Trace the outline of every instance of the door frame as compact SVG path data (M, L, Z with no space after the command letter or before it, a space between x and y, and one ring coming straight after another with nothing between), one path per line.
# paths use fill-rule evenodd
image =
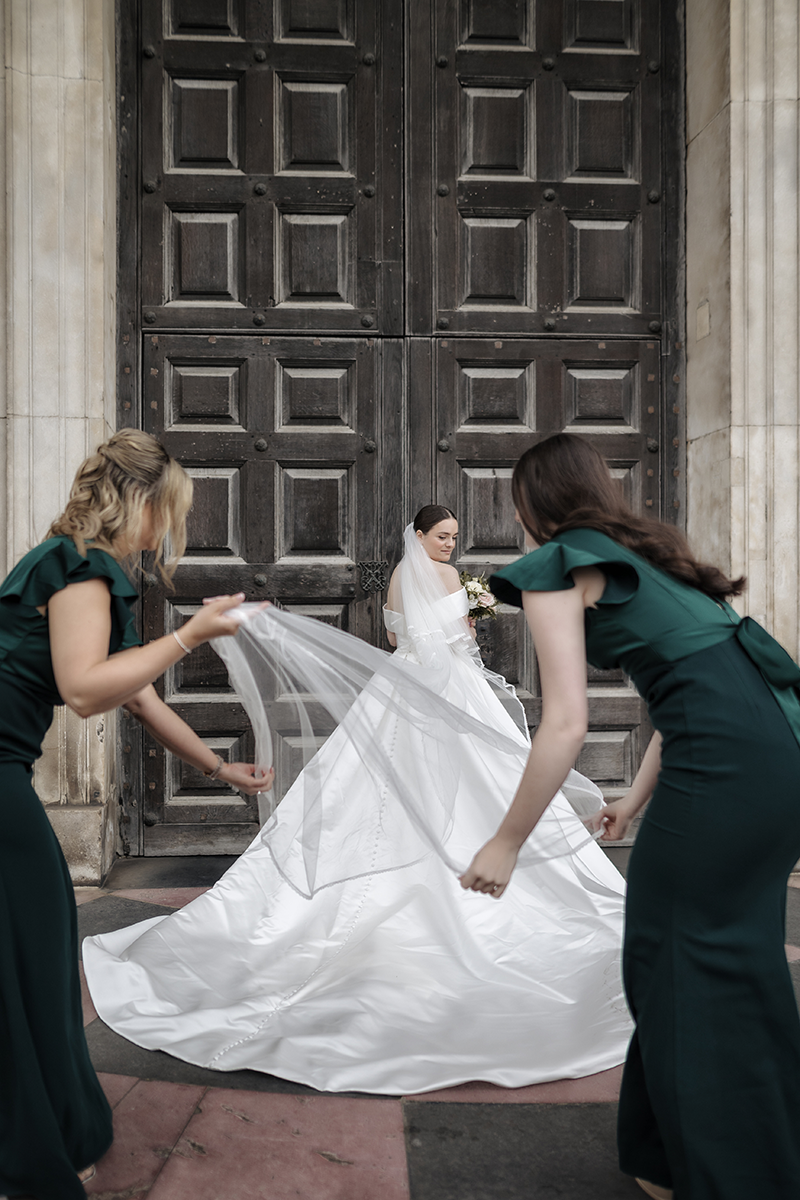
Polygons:
M686 525L685 303L686 296L685 109L685 0L662 0L660 71L663 79L662 150L664 157L662 210L663 316L661 335L662 382L661 409L662 482L661 517L684 529ZM116 388L117 428L142 428L142 357L144 328L141 321L142 264L139 257L141 226L141 59L146 50L142 45L140 0L116 0L116 70L117 267L116 278ZM120 840L123 855L140 856L144 853L141 803L143 734L140 724L122 712L116 754L116 774L120 807ZM451 331L418 337L406 328L401 356L406 366L406 391L401 406L404 429L402 439L406 451L410 435L406 418L408 394L433 387L432 338L460 336ZM435 0L404 0L405 82L410 78L410 57L422 40L434 37ZM405 86L404 127L431 131L434 59L431 52L429 78L416 71L417 87ZM405 179L432 176L432 133L402 140ZM431 295L431 259L410 244L407 229L402 254L405 275L416 289ZM409 494L427 494L432 465L423 454L415 454ZM430 443L432 459L432 430L415 430L416 438ZM407 451L401 471L408 473L411 467Z

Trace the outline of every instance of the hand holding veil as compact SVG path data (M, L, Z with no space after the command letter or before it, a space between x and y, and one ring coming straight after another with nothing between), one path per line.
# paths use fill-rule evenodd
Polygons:
M213 642L253 725L259 767L273 765L273 733L302 752L303 769L282 800L271 795L260 834L281 874L304 897L345 880L406 867L433 851L458 875L470 859L469 848L453 848L453 831L458 825L460 792L474 791L475 780L467 777L475 757L464 750L478 749L489 780L504 780L507 794L487 794L487 837L499 812L509 807L530 748L521 705L505 681L484 669L463 615L458 616L439 574L409 527L399 574L403 613L414 656L391 655L335 628L277 609L243 604L240 634ZM570 804L552 803L520 854L520 866L575 852L593 838L574 814L585 817L602 807L602 793L589 781L572 770L561 790Z

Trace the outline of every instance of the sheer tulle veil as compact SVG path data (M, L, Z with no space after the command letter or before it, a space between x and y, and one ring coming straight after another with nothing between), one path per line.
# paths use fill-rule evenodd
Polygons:
M404 555L399 567L399 597L411 652L391 655L331 626L272 607L241 606L239 635L213 641L252 723L259 766L272 766L275 739L299 752L303 769L281 798L278 791L260 796L261 833L277 868L294 889L305 896L348 879L403 868L436 852L450 869L460 874L469 863L448 849L462 784L464 737L482 747L485 760L513 764L521 776L530 746L523 707L505 680L484 668L468 626L410 524L404 532ZM572 770L561 788L570 805L551 805L519 856L521 865L575 852L592 838L580 820L603 806L599 788ZM371 782L356 806L348 803L348 781L366 772Z

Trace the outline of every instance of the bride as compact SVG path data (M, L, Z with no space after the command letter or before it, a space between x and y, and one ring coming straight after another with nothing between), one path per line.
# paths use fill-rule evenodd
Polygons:
M404 557L391 579L384 623L395 652L391 658L347 635L273 608L244 623L240 634L273 646L277 674L297 646L340 648L339 664L364 659L366 687L343 704L338 726L300 775L255 840L215 887L178 912L84 941L84 964L94 1004L105 1023L144 1048L164 1050L191 1063L226 1071L251 1068L321 1089L410 1095L478 1079L510 1087L598 1072L623 1061L631 1027L619 979L624 885L620 875L592 841L570 805L600 793L573 771L548 810L551 827L538 827L514 884L495 906L460 887L454 863L467 864L475 845L485 841L510 804L527 759L530 743L520 703L503 679L483 669L468 620L468 600L450 560L458 526L450 510L428 504L405 531ZM259 706L252 659L244 669L220 646L258 734ZM392 789L405 796L411 819L404 828L385 801ZM435 677L439 695L429 696L427 719L417 700Z

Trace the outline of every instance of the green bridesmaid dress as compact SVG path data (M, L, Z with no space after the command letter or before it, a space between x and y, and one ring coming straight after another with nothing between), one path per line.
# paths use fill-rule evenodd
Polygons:
M630 857L623 966L626 993L636 1026L625 1067L619 1105L619 1149L621 1170L674 1190L676 1200L789 1200L800 1197L800 1021L784 950L786 881L800 854L800 668L757 623L670 576L598 531L583 527L562 534L491 577L493 590L500 600L520 606L522 591L555 591L573 587L572 570L596 565L608 580L601 600L585 614L587 658L598 669L622 668L633 680L663 741L661 772Z
M47 540L24 557L0 587L0 1194L34 1196L38 1200L86 1200L76 1173L104 1155L112 1140L111 1112L89 1059L83 1030L75 901L67 865L45 812L31 785L32 767L56 706L62 704L53 675L47 619L36 610L66 585L101 577L110 588L112 625L109 653L138 644L129 607L138 593L113 557L92 547L83 558L68 537Z

